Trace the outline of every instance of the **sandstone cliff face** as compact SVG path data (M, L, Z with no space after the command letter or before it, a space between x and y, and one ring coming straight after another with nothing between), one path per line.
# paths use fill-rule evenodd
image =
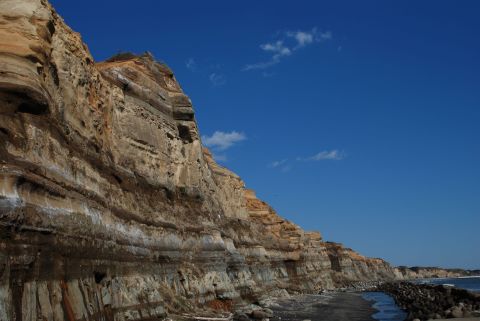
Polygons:
M334 276L338 283L348 283L360 280L385 280L392 279L392 277L395 273L395 269L390 266L387 262L382 259L376 258L369 258L359 254L349 248L345 248L342 244L331 242L326 242L326 249L331 262L331 268L334 272Z
M307 232L277 215L270 206L256 198L237 175L215 163L208 151L202 147L190 100L182 91L171 70L148 55L138 56L120 56L96 65L78 34L69 29L45 0L1 0L0 5L0 320L145 320L160 317L169 312L186 310L213 300L254 301L277 290L310 291L334 287L348 281L393 278L393 269L383 260L366 258L337 244L323 242L319 233Z

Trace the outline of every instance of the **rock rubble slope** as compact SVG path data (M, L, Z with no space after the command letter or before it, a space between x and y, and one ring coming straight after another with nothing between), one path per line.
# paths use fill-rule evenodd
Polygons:
M336 287L352 281L394 278L394 270L383 260L366 258L339 244L324 242L319 233L303 231L300 227L278 216L270 206L257 198L234 173L216 164L208 150L202 147L192 105L168 67L147 54L140 56L120 55L101 63L95 63L79 34L71 30L46 0L0 0L0 320L55 320L153 320L169 312L186 310L215 301L235 303L257 301L261 298L278 292L312 292Z

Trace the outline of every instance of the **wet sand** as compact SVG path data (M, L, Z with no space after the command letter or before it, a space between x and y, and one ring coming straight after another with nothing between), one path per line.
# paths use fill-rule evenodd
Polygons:
M274 316L270 320L279 321L300 321L304 320L319 321L373 321L372 315L377 311L371 307L372 303L363 299L359 293L330 293L319 295L305 295L283 300L277 301L275 305L270 307L274 312Z

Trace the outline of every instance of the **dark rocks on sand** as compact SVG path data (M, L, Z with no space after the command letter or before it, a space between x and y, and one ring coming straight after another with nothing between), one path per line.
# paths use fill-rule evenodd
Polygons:
M378 287L378 290L385 292L393 296L398 305L407 311L408 315L407 320L416 320L414 319L424 320L444 318L458 318L474 316L476 311L480 309L480 298L478 295L465 290L442 286L443 285L434 285L414 284L407 282L402 282L398 283L386 283Z

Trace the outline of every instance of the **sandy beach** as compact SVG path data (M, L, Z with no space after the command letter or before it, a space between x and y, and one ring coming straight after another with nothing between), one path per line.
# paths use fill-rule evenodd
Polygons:
M274 312L274 317L270 320L281 321L296 321L300 320L325 321L373 321L372 315L377 311L371 307L371 302L364 300L359 293L330 293L321 295L308 295L296 297L286 300L279 300L275 306L270 307Z

